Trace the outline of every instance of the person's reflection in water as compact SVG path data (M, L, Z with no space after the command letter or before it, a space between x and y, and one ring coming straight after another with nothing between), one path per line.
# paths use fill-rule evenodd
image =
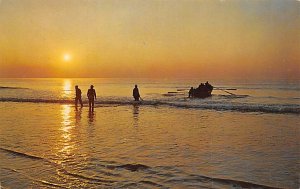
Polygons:
M95 112L93 112L89 111L88 114L88 122L90 126L93 125L94 125L95 117L94 119L95 115Z
M82 107L79 108L75 107L75 126L81 125L80 124L81 121Z
M136 127L138 127L139 115L139 105L133 105L133 125Z
M87 133L88 141L92 141L92 140L95 136L95 121L96 113L94 112L89 111L88 114L88 118L87 122L88 120ZM92 148L95 145L91 143L89 146Z

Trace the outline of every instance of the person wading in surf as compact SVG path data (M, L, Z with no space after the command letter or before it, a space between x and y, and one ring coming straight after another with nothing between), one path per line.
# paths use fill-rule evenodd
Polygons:
M89 102L89 111L94 111L94 101L96 98L96 94L93 84L92 86L91 84L90 89L88 89L87 95Z
M82 108L83 106L81 95L83 93L81 91L76 84L75 88L76 94L75 101L75 105L76 109L79 101L80 104Z
M136 84L135 87L133 90L133 96L135 100L135 101L139 101L140 96L138 87L137 86Z

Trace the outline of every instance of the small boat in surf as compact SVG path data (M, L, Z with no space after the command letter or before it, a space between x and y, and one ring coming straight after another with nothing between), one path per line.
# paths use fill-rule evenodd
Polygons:
M189 92L189 97L200 98L205 98L210 97L213 90L213 86L207 82L205 84L201 83L198 88L191 88Z

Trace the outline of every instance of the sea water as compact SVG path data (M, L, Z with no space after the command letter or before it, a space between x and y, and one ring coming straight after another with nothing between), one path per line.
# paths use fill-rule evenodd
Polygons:
M212 97L204 99L195 99L187 98L190 86L196 87L203 81L187 79L178 80L144 79L74 79L0 79L0 182L2 188L262 188L266 187L283 188L299 188L300 130L300 89L299 82L278 81L274 82L225 81L221 82L211 81L215 88ZM92 83L95 87L97 98L94 112L88 112L86 93ZM84 105L83 109L74 107L74 88L76 84L81 89ZM133 102L132 90L137 83L143 100L138 104Z

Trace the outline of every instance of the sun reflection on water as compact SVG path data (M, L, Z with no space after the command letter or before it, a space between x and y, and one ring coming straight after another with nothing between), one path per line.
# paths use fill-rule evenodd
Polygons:
M74 148L74 144L72 144L72 128L74 127L73 122L71 119L71 106L69 105L61 105L62 109L61 110L61 115L62 119L61 123L62 139L63 144L61 149L60 152L66 155L72 154L71 153Z
M64 97L70 97L72 94L72 81L69 79L64 79L63 82L62 88L62 92L61 96Z

